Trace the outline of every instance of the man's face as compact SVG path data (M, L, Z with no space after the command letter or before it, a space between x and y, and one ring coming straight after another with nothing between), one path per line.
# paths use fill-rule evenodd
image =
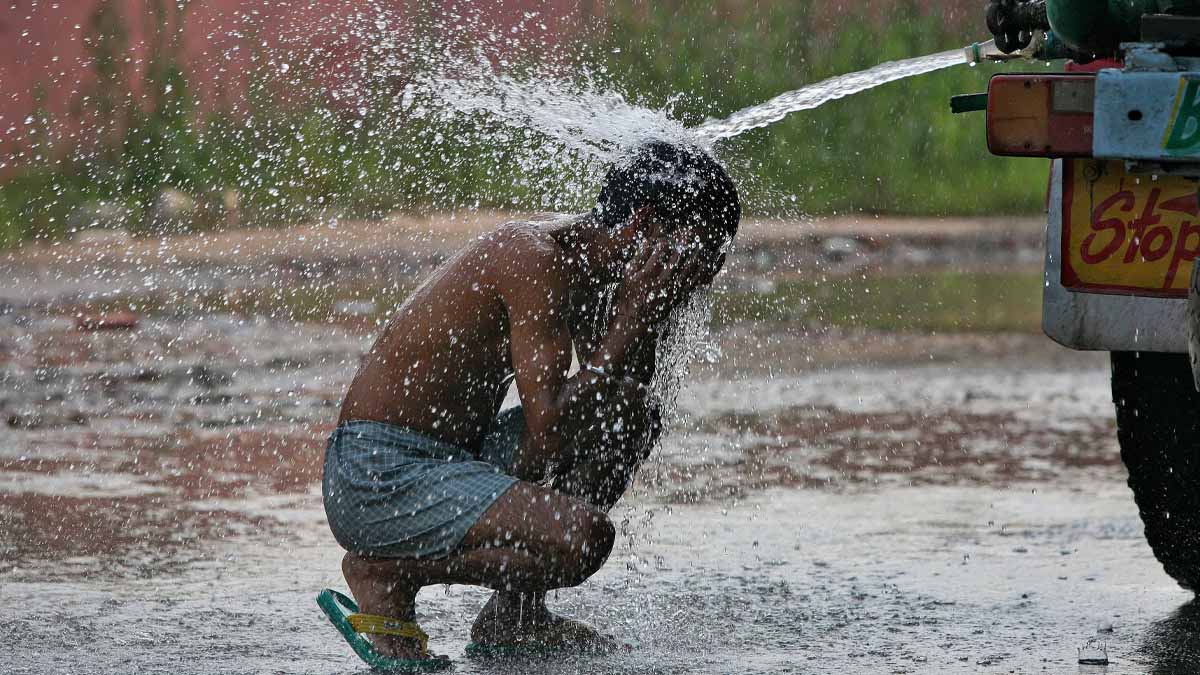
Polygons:
M641 247L653 245L658 242L665 242L671 252L678 253L681 265L694 259L700 272L693 281L695 288L710 284L723 267L725 260L720 243L705 239L703 234L706 230L703 225L687 226L674 226L657 219L649 211L636 213L627 224L617 228L613 232L612 243L615 250L612 257L613 273L618 279L625 266Z
M725 255L721 251L722 247L719 242L706 240L699 227L690 227L684 226L675 229L669 233L665 237L672 250L678 252L682 260L696 259L698 266L709 273L702 277L702 285L707 285L723 267L725 260Z

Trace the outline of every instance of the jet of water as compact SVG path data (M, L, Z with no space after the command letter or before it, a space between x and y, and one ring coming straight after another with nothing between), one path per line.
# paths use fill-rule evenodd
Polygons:
M885 63L860 71L836 76L777 96L761 104L743 109L722 120L708 121L692 130L700 140L708 144L737 136L744 132L773 124L791 113L816 108L830 101L858 93L886 83L942 69L965 62L962 49L954 49L930 55Z
M630 148L650 138L683 140L689 135L683 125L667 116L666 112L635 105L618 92L588 81L574 82L558 77L536 74L521 78L497 72L483 55L477 55L473 61L462 59L456 61L453 76L447 76L444 71L421 74L411 86L413 91L433 94L444 110L450 109L460 118L483 114L510 127L537 132L566 149L586 157L608 163L618 159Z
M891 82L965 63L962 49L954 49L929 55L884 63L861 71L836 76L774 97L763 103L740 110L721 120L711 120L688 130L661 111L634 105L616 92L597 85L585 86L546 76L519 79L496 72L484 58L464 67L460 60L453 76L435 71L417 79L414 89L433 93L443 106L461 116L484 114L511 127L535 130L565 149L605 164L621 156L624 151L651 136L712 147L718 142L779 121L793 112L813 109L832 101Z

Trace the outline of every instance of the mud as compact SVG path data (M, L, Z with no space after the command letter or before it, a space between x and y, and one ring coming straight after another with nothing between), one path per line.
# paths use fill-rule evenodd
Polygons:
M468 627L487 596L473 587L428 588L420 596L420 618L436 649L454 656L459 673L860 672L1188 672L1200 668L1197 612L1161 569L1145 544L1116 447L1105 355L1068 353L1036 335L929 335L735 324L713 336L724 356L697 368L680 401L681 417L613 515L622 535L608 565L583 587L558 592L552 604L637 646L618 657L481 662L462 657ZM212 306L168 265L157 272L177 285L142 287L123 271L103 295L91 296L79 276L8 271L20 291L7 291L0 319L0 644L7 658L5 672L338 673L364 670L312 603L322 586L344 587L338 571L340 552L324 524L318 486L323 439L376 322L351 302L382 304L412 281L414 270L384 276L393 290L357 297L336 285L340 310L316 319L274 303ZM113 296L139 306L135 328L96 331L76 319L107 311ZM1107 669L1077 665L1077 649L1090 639L1105 640L1112 663ZM244 281L278 278L278 263L233 259ZM360 278L358 256L296 278ZM188 272L237 286L202 261Z

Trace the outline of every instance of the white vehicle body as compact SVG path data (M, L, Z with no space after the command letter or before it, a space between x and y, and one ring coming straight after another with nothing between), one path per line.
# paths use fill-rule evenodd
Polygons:
M1073 349L1139 352L1191 353L1191 370L1200 390L1200 264L1195 263L1200 250L1200 64L1200 58L1171 56L1163 43L1125 43L1123 67L1098 70L1094 82L1091 165L1070 159L1053 159L1048 200L1042 325L1045 333L1056 342ZM1141 267L1140 280L1115 269ZM1112 201L1116 183L1128 202ZM1162 273L1162 258L1170 258L1167 275Z

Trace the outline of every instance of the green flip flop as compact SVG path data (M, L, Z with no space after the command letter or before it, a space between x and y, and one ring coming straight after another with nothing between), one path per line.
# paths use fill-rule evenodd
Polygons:
M427 649L428 637L415 622L408 622L382 616L359 613L358 605L349 597L331 589L324 589L317 595L317 603L330 621L354 651L371 669L404 673L432 672L448 669L453 665L449 658L442 656L429 656ZM385 656L377 652L365 634L395 635L419 640L425 659L405 659Z

